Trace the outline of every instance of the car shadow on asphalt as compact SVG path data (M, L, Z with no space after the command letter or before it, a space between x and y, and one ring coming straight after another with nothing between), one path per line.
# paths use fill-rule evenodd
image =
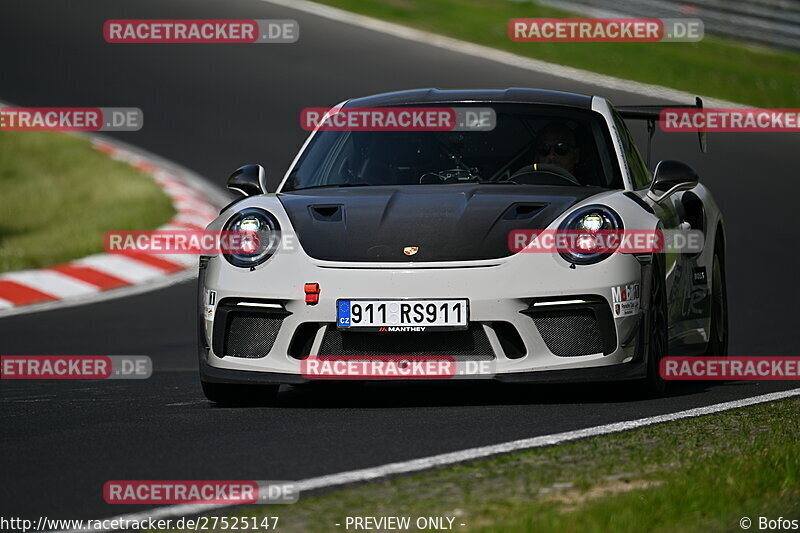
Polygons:
M660 398L649 398L635 391L631 383L607 383L546 385L538 384L460 383L358 383L338 383L322 382L299 386L283 386L275 404L278 408L386 408L519 405L594 404L598 405L618 403L645 402L657 402L679 397L701 394L712 388L720 386L719 382L694 382L672 383L666 395Z

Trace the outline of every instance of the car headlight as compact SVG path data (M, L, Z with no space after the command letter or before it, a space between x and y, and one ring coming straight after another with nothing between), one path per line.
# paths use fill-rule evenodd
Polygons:
M245 268L254 267L263 263L273 255L280 241L280 227L276 218L268 212L260 208L250 207L243 209L231 217L224 226L223 231L255 233L258 238L256 242L245 239L237 253L222 253L226 260L235 266Z
M619 245L621 241L623 226L622 220L616 212L608 207L600 205L589 205L576 210L567 217L559 227L560 238L558 249L560 255L566 260L574 264L586 265L600 262L609 256Z

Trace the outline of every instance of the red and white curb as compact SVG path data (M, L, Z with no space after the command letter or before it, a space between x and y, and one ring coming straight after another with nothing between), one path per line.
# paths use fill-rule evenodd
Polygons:
M0 316L11 315L94 302L144 292L190 279L197 274L197 257L190 255L122 255L101 253L51 267L33 270L16 271L0 274ZM203 230L217 215L220 207L230 201L227 195L186 170L158 157L118 142L92 136L91 141L95 149L114 159L125 162L153 178L171 200L176 212L175 216L158 230Z

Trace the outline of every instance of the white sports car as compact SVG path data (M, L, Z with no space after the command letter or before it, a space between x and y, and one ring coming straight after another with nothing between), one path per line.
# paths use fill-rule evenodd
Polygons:
M506 90L410 90L351 100L337 106L337 111L361 108L477 108L494 110L492 129L422 131L399 128L380 131L321 127L312 132L274 193L267 193L264 169L256 164L242 167L229 178L228 187L244 195L225 208L207 230L259 232L256 250L201 257L199 288L199 361L203 390L210 400L224 403L271 402L281 385L313 382L302 364L316 357L361 358L394 356L491 362L488 373L456 376L514 382L557 382L629 380L653 394L665 391L658 364L665 355L726 355L727 343L724 230L721 214L710 193L690 167L677 161L662 160L651 174L623 119L646 119L652 134L661 107L614 107L602 97L514 87ZM690 230L704 236L700 249L649 251L584 247L585 241L607 232ZM547 231L576 232L579 244L535 254L511 245L513 234L543 235Z

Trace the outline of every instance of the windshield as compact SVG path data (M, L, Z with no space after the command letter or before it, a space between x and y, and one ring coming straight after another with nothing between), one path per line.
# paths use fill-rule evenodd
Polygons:
M622 188L622 180L608 130L601 115L589 110L529 104L493 104L497 126L489 131L318 131L292 170L281 192L318 187L421 185L474 182L487 184L589 186L608 188ZM450 107L469 107L469 104L457 104ZM488 107L485 102L475 107Z

